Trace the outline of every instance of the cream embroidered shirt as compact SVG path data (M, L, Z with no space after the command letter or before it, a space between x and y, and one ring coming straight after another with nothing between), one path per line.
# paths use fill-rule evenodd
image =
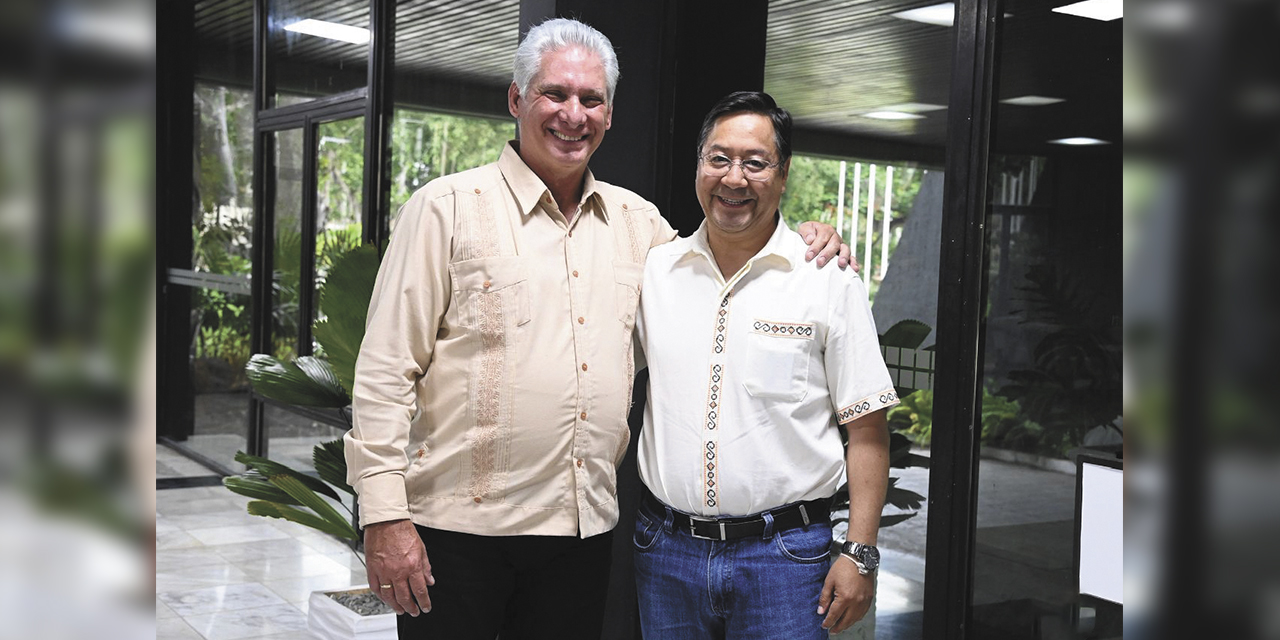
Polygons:
M833 496L840 484L846 467L837 425L899 402L882 358L865 288L855 273L804 262L805 242L780 220L767 245L726 281L709 250L705 221L695 234L652 250L646 263L636 336L649 367L648 399L638 453L640 478L659 500L680 511L705 516L742 516L796 502Z
M356 369L353 428L345 438L349 482L359 491L361 524L407 518L428 527L485 535L593 535L610 530L618 521L615 472L629 442L627 419L634 372L632 336L644 260L650 247L676 237L654 206L633 193L596 180L587 172L579 212L568 223L545 187L509 143L496 163L435 180L418 190L403 208L379 271Z

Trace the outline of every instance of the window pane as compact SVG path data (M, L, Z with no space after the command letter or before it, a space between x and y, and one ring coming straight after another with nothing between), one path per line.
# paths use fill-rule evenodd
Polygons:
M340 93L366 86L369 48L369 0L342 0L335 2L318 2L311 0L269 0L270 27L268 52L275 74L276 88L272 106L285 106Z
M1081 594L1076 583L1077 454L1089 449L1116 460L1122 439L1120 339L1121 298L1120 73L1122 19L1106 22L1049 12L1034 2L1008 2L997 48L999 74L988 175L986 229L987 256L980 456L972 615L976 637L1119 637L1119 605ZM1090 137L1103 144L1072 146L1055 140Z
M431 179L495 161L506 141L514 138L514 122L506 108L506 93L512 77L513 55L519 41L520 2L513 0L495 0L471 5L463 12L457 6L432 0L406 0L396 4L395 93L391 153L392 159L389 215L392 219L413 192Z
M365 118L360 117L320 124L318 128L316 237L316 301L313 321L324 318L319 293L335 260L345 252L360 246L362 239L361 217L363 186ZM320 350L319 342L313 342L313 353Z
M298 128L274 133L276 158L273 253L272 336L272 354L282 359L299 356L299 314L302 249L302 229L301 224L303 192L303 131Z
M197 84L195 91L195 188L193 224L194 241L192 263L195 271L248 278L251 270L252 206L253 103L251 91L222 85Z
M236 451L247 449L247 440L249 387L244 368L250 356L250 296L217 290L194 288L192 292L192 341L190 347L190 369L194 395L194 431L185 443L194 450L230 468L236 468L233 458Z
M392 185L391 202L393 215L407 201L414 191L433 179L496 161L507 141L515 137L514 120L458 116L403 109L396 109L392 137Z

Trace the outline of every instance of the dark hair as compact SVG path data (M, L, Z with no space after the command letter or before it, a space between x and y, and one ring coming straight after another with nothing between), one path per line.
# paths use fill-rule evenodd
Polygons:
M786 162L791 156L792 117L788 111L778 106L773 98L768 93L752 91L742 91L729 94L720 100L705 117L698 137L697 152L701 157L703 149L716 122L721 118L738 113L753 113L767 117L773 125L775 146L779 156L777 161L781 164Z

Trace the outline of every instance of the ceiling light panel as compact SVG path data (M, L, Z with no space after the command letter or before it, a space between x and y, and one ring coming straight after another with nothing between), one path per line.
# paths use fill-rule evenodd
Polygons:
M864 117L869 118L885 120L904 120L923 119L925 116L913 113L909 113L898 111L874 111L863 114Z
M999 101L1004 104L1023 106L1042 106L1064 102L1066 100L1059 98L1035 95L1026 95L1003 100Z
M284 26L284 30L355 44L367 44L370 39L370 33L368 29L313 19L306 19Z
M1123 17L1123 0L1085 0L1083 1L1051 9L1055 12L1103 21L1112 21Z
M1112 144L1108 141L1089 137L1067 137L1048 141L1048 143L1071 146L1090 146L1105 145Z
M934 5L912 9L891 14L894 17L939 26L951 27L954 23L955 5L952 1Z

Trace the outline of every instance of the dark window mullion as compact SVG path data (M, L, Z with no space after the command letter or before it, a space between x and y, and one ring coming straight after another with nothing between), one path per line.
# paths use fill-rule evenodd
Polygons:
M960 0L956 5L955 38L950 87L940 266L936 355L938 364L933 408L934 424L929 487L923 637L933 639L962 640L970 636L976 517L980 396L981 392L983 267L985 251L986 176L994 76L995 16L1000 15L1000 0Z
M268 209L274 201L274 180L267 178L274 170L272 135L257 128L255 116L255 127L252 182L253 194L253 206L251 286L251 353L270 352L271 334L270 320L271 300L271 252L262 250L273 233L272 216ZM266 0L254 0L253 77L253 103L255 115L268 106L267 96L274 84L266 54L266 46L269 23ZM248 415L246 448L250 454L266 457L267 451L263 405L250 394Z
M313 351L311 329L316 303L315 297L316 225L317 215L318 161L318 123L307 117L303 131L303 173L301 225L301 245L299 289L298 295L299 303L298 347L296 353L300 355L311 355Z
M369 52L368 85L365 118L365 154L362 215L363 241L381 247L388 227L388 211L390 204L390 166L394 64L394 53L396 8L393 0L370 0L370 28L373 35Z

